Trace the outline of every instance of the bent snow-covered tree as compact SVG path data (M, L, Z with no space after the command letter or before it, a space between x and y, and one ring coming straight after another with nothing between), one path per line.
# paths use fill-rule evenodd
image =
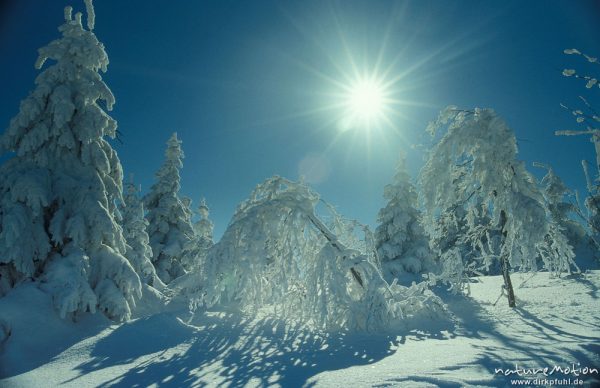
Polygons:
M273 177L257 187L249 199L240 205L223 237L209 252L201 279L203 300L206 305L223 304L234 304L245 310L268 308L283 316L304 321L325 328L360 328L368 330L390 325L395 321L423 315L435 316L443 312L442 303L422 284L405 287L386 283L374 258L374 247L371 236L362 246L368 247L363 251L348 248L343 237L334 235L315 213L320 197L303 184L292 182L279 177Z
M42 288L50 292L61 316L71 313L99 309L112 319L128 319L135 296L140 296L141 286L139 278L125 257L126 246L122 231L116 220L116 200L121 198L122 184L122 169L116 153L104 138L116 136L117 123L102 109L102 100L110 111L115 99L97 71L106 71L108 60L105 50L93 32L93 11L88 0L88 29L83 28L81 12L73 18L71 6L65 9L65 22L60 28L61 38L40 49L36 67L40 70L48 60L55 61L37 77L35 90L21 103L20 110L0 139L1 154L14 153L0 168L0 264L3 283L11 285L26 277L38 278Z
M191 212L188 202L179 198L180 182L179 171L182 167L183 152L181 148L181 141L177 139L177 134L173 133L167 144L165 154L166 160L156 174L157 181L152 187L144 199L144 203L147 210L147 218L149 222L148 232L153 253L153 262L159 277L165 284L187 272L182 264L194 238L194 231L191 222Z
M388 200L387 205L380 210L378 217L379 225L375 232L376 248L383 267L394 277L403 271L417 273L433 270L433 264L429 249L429 241L420 223L421 214L417 208L418 204L417 192L410 179L403 156L397 168L393 183L386 186L384 190L384 198Z
M461 207L465 215L464 233L459 237L463 246L471 247L471 254L487 267L495 262L500 263L510 306L515 307L515 299L510 277L510 269L535 270L541 265L554 273L572 270L574 254L565 237L550 216L543 195L539 192L534 178L516 158L517 152L516 138L504 121L499 118L493 110L477 108L471 111L463 111L450 106L441 113L439 118L427 128L433 135L441 127L447 126L447 130L437 145L431 150L429 158L422 170L420 178L425 215L426 227L434 231L440 214ZM456 249L448 249L441 258L442 266L441 280L451 283L457 291L469 282L465 277L464 253Z

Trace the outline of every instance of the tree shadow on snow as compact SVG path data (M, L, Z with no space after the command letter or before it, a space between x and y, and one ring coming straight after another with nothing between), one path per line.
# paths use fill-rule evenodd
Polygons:
M181 321L168 314L158 314L154 316L142 318L132 322L124 324L116 328L113 332L96 343L91 354L93 358L88 362L82 364L77 368L83 371L91 371L98 370L113 366L129 364L141 357L147 355L156 354L190 340L196 330L186 325Z
M404 386L408 387L413 386L417 383L425 384L429 384L436 387L445 388L460 388L465 386L461 381L451 381L445 378L430 376L407 376L405 377L394 378L387 381L389 382L379 385L374 385L374 387L389 387L392 382L394 386ZM482 381L474 380L468 382L475 386L490 386L489 381L481 380Z
M590 280L586 275L587 274L584 273L580 274L574 274L564 277L568 279L570 278L573 279L581 284L583 284L588 290L586 293L591 297L596 300L599 298L598 294L599 290L595 283Z
M405 385L412 383L426 383L444 387L454 387L461 386L466 382L479 386L513 386L512 380L524 378L514 375L505 376L502 372L507 369L515 369L517 365L522 368L538 368L559 366L564 367L579 363L581 367L597 367L600 359L599 333L590 336L571 333L543 320L526 310L526 307L518 307L513 310L507 310L506 314L492 315L477 302L468 297L447 294L443 298L458 323L456 335L483 341L480 346L477 342L471 345L476 355L468 362L445 367L429 376L405 376L388 380L391 383ZM481 375L482 370L489 373L490 380L469 380L469 371L480 371L474 375ZM588 386L594 386L597 376L589 376L583 379ZM456 382L443 371L460 371ZM561 378L570 376L556 375L552 377ZM538 342L540 346L531 346Z
M529 312L523 307L493 315L475 300L459 295L453 295L436 289L436 294L441 295L457 321L456 335L482 341L479 345L477 340L468 345L474 355L466 362L458 362L427 374L400 376L388 379L381 386L397 385L406 386L427 384L442 387L461 387L466 383L477 386L513 386L512 380L524 378L512 374L506 377L502 372L508 369L515 369L516 364L522 368L538 368L558 366L564 367L571 366L568 362L579 363L581 367L596 367L600 359L600 349L598 336L584 336L572 333L543 320ZM588 376L582 379L587 386L597 386L597 376ZM550 377L570 377L557 374ZM481 379L482 375L490 377ZM499 306L499 312L504 307Z
M312 386L307 380L320 373L373 363L393 354L406 337L398 334L331 332L312 331L300 325L274 318L252 319L235 314L209 313L195 318L191 327L172 315L163 314L125 324L97 343L91 354L92 360L78 366L79 376L118 365L133 364L126 372L99 386L145 387L154 384L159 387L216 386L271 386L275 383L285 387ZM446 338L440 332L441 327L433 326L429 329L410 332L411 338ZM76 382L78 377L65 382ZM165 333L156 339L156 333Z
M469 362L453 364L428 373L424 375L409 375L390 378L380 386L412 386L418 384L426 384L446 388L463 387L467 383L474 386L506 386L508 382L494 378L494 368L507 362L498 356L498 349L479 346L476 341L472 346L480 356L471 358ZM504 344L500 347L506 348L512 346L511 339L500 335L496 329L498 322L473 299L462 295L455 295L444 289L435 289L436 294L442 297L456 322L457 326L453 334L458 337L464 337L484 341L491 337L496 337ZM481 370L489 372L489 378L469 378L469 371L474 371L473 376L482 376ZM535 357L535 353L531 350L531 356ZM527 347L522 347L525 351Z

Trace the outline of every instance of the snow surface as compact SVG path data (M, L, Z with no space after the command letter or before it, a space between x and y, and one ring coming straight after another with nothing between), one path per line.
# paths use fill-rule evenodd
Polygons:
M494 304L500 294L501 276L484 277L471 285L472 299L444 294L443 298L454 315L453 323L415 322L419 329L392 333L332 332L311 331L304 327L263 315L248 317L233 311L197 312L194 316L179 306L163 306L159 296L147 287L135 313L150 314L123 324L113 324L101 314L83 314L77 323L59 319L49 300L50 296L39 290L35 283L24 283L0 300L0 387L45 387L54 386L77 387L100 386L144 387L231 386L341 386L364 387L408 386L412 387L507 386L514 377L495 376L494 368L538 368L559 366L600 367L600 314L599 303L600 271L592 271L583 275L555 278L546 273L513 275L518 308L510 309L503 298ZM598 374L576 377L556 373L548 378L580 378L589 386L599 386L600 380ZM11 334L3 340L3 332Z

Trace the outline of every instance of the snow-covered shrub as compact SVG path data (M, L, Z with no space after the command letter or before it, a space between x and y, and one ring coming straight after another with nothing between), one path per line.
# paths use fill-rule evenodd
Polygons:
M81 12L73 18L71 6L65 9L65 23L59 27L61 38L40 49L36 67L40 70L48 60L55 61L36 78L36 88L21 104L19 113L12 119L8 129L0 138L0 154L13 153L0 168L0 263L11 268L2 270L3 286L15 284L22 277L40 278L44 288L52 293L55 304L61 315L98 308L114 319L128 319L134 296L140 293L139 277L125 258L126 244L116 217L116 201L121 199L122 169L117 155L105 138L115 137L117 124L104 110L101 105L111 110L115 98L98 72L107 70L108 58L103 46L92 31L83 28ZM88 26L93 26L92 2L88 0Z
M420 314L435 316L444 312L441 301L421 284L408 287L385 283L376 260L373 241L363 241L364 251L347 248L344 236L336 236L315 212L320 197L303 184L290 181L274 176L255 188L249 199L240 205L221 240L210 249L201 276L198 277L201 299L208 307L217 304L234 304L245 310L271 308L278 314L326 328L358 328L370 330L391 325L395 322ZM338 218L334 223L340 225L345 222Z
M437 121L431 123L428 129L432 135L439 127L447 127L447 131L431 151L420 177L423 203L426 210L424 218L427 229L436 232L441 214L455 213L459 207L464 214L464 225L455 242L449 246L441 258L443 269L439 279L453 283L457 291L465 285L464 271L468 264L464 259L462 248L468 247L473 255L485 268L497 261L501 265L506 287L509 294L509 304L514 307L514 297L509 275L510 269L537 270L540 264L545 268L554 272L568 272L574 264L573 260L574 254L565 237L550 216L543 196L538 189L535 179L525 168L524 164L516 159L517 147L514 134L493 110L477 108L471 111L463 111L450 106L441 113Z
M166 160L156 174L157 182L151 187L150 192L144 197L144 203L147 210L148 228L148 233L153 254L153 262L159 277L164 283L168 283L175 278L184 275L186 271L182 263L188 253L194 238L194 231L191 222L191 211L188 207L190 203L179 198L180 182L179 171L182 167L183 152L181 148L181 143L175 132L168 141L165 153Z
M130 182L125 185L124 202L120 210L122 218L123 232L127 244L127 248L125 256L129 261L141 279L142 283L157 287L162 289L163 284L158 278L154 267L151 261L153 256L151 248L149 244L149 237L146 231L149 222L145 219L143 204L138 196L139 191L134 183Z
M383 267L389 271L394 277L403 271L415 273L429 272L433 270L433 264L429 247L429 240L420 223L421 214L417 208L418 204L417 192L410 179L403 156L399 163L393 182L384 188L384 198L388 200L387 205L379 211L378 218L379 225L375 232L376 248Z

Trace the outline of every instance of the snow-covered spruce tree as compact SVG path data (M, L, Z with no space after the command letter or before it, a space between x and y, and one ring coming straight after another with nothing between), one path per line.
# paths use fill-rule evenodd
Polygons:
M115 99L97 71L106 71L108 59L103 46L93 33L93 8L88 0L88 29L83 28L81 12L73 18L71 6L65 9L65 22L60 28L61 38L40 49L36 67L40 70L49 59L56 62L49 66L37 77L35 90L21 103L20 110L0 139L1 153L15 153L0 168L0 260L3 264L2 278L8 273L10 286L27 276L39 280L42 287L52 294L54 303L63 318L68 313L101 310L112 319L128 319L135 297L140 295L141 287L139 278L125 257L126 245L121 229L116 220L116 201L122 197L122 169L116 153L104 138L115 136L117 124L102 108L99 101L104 101L108 110L112 108Z
M202 198L198 207L198 211L197 212L199 217L198 221L194 225L194 229L197 235L202 242L202 246L207 250L213 245L213 232L214 226L213 222L209 218L210 210L206 202L205 198Z
M148 226L148 222L144 215L144 207L139 197L139 191L133 181L125 184L124 202L120 210L122 218L123 232L127 244L127 248L125 256L138 274L143 283L160 288L163 286L157 276L156 271L152 263L152 250L149 244L149 237L146 230Z
M394 277L405 271L413 273L429 272L433 270L433 263L429 248L429 241L420 223L421 213L417 210L418 202L417 192L411 181L406 166L405 158L401 156L393 182L384 188L384 198L388 200L387 205L379 211L378 218L379 225L375 230L376 248L384 269Z
M508 126L496 114L493 110L477 108L471 111L463 111L450 106L441 113L439 118L427 128L433 135L441 127L447 126L447 130L439 142L431 151L420 177L423 202L426 212L424 219L427 229L435 228L440 211L462 206L466 214L466 224L464 234L461 238L471 246L475 257L479 258L485 265L498 261L501 265L509 306L515 307L515 299L510 277L510 269L537 270L540 260L544 268L555 273L572 270L574 254L565 237L549 215L543 196L539 191L534 178L525 168L523 163L516 160L517 148L515 136ZM461 252L455 251L442 258L441 281L453 281L461 283L466 280L460 275L464 268ZM462 289L459 283L456 289Z
M201 267L208 250L213 245L212 234L213 226L211 221L207 219L209 210L203 198L200 205L198 213L199 217L199 221L193 224L193 228L194 234L192 239L184 246L181 263L186 272L195 272ZM182 201L186 210L186 216L191 224L194 212L191 209L192 201L189 197L183 197Z
M198 207L197 213L198 215L198 221L193 224L195 235L192 243L187 256L186 268L191 271L198 269L204 261L209 250L213 245L213 230L214 226L212 222L209 218L209 214L210 210L206 203L206 199L202 198Z
M173 133L167 144L165 154L166 160L156 174L157 181L152 187L144 199L149 224L148 233L153 254L153 263L160 279L167 284L172 280L186 273L185 269L182 263L194 238L194 231L191 222L191 212L188 202L179 198L180 182L179 171L182 167L183 152L181 148L181 141L177 139L177 134Z
M208 307L217 304L233 304L247 311L265 308L284 317L302 321L324 328L358 328L370 330L391 325L399 320L425 316L437 317L445 311L439 299L429 291L424 283L407 287L386 283L375 260L375 248L371 237L363 245L368 248L363 252L347 247L344 236L335 236L314 211L320 197L303 184L289 181L279 177L272 177L257 187L248 199L239 206L222 239L210 249L201 277L200 298Z
M573 109L562 103L561 106L575 116L576 123L580 126L584 126L582 130L564 130L556 131L555 134L561 136L570 136L583 135L590 136L590 141L594 144L596 156L596 168L594 180L590 176L588 162L584 160L582 164L586 178L588 193L585 204L588 211L586 216L582 211L578 213L586 220L591 233L590 238L597 251L600 251L600 138L600 115L590 102L585 97L580 95L579 98L585 106L580 109ZM600 88L600 84L595 76L580 74L574 69L564 69L562 74L566 77L572 77L585 80L587 90L596 87ZM598 58L587 55L576 49L567 49L563 52L568 55L575 55L584 57L590 63L594 65L600 65Z
M184 218L192 227L193 236L184 244L181 253L180 263L185 274L198 268L199 265L197 255L199 251L197 244L197 238L195 229L193 226L192 220L194 213L192 209L192 199L184 195L181 199L185 213Z

